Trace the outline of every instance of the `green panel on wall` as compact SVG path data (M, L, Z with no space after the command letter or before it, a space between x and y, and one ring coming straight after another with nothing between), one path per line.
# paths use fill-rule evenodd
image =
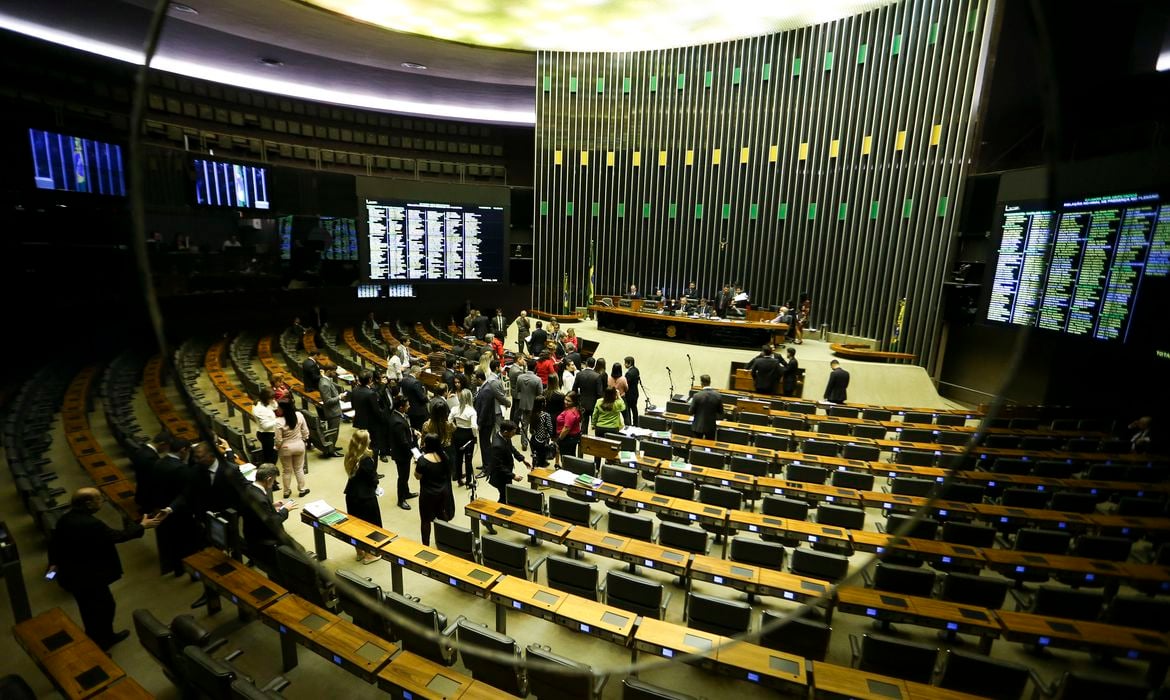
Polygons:
M871 202L870 211L870 219L877 219L879 212L879 201L875 200Z
M574 213L574 201L567 201L565 207L565 215L571 217Z
M569 81L569 89L570 93L576 93L578 89L578 80L576 76L570 76Z
M808 220L815 220L817 211L817 202L810 202L808 206L807 212L807 216Z
M711 88L713 83L713 71L707 70L704 74L704 88Z
M843 202L839 204L838 213L838 220L844 220L847 218L848 210L848 203Z
M788 203L784 202L779 202L777 210L777 220L785 220L787 217L788 207Z
M834 61L834 56L833 51L826 51L824 58L824 71L831 71L833 67Z
M552 83L551 76L549 75L544 75L542 80L543 92L550 92Z
M762 80L766 81L770 80L771 72L771 63L764 63L762 67Z
M596 79L596 90L598 94L604 93L605 85L605 78L599 75Z
M668 217L672 219L676 218L677 214L678 206L676 202L670 202L668 206Z
M658 80L657 76L652 74L649 78L649 91L653 92L657 91L658 84Z
M894 34L891 47L891 55L897 55L901 52L902 38L902 34Z
M624 202L618 202L616 210L618 218L624 218L625 212L625 206Z
M549 204L547 200L541 200L539 207L540 214L545 216L548 215L549 208Z
M724 203L722 206L722 219L729 219L731 214L731 203Z
M600 206L599 202L592 202L591 207L591 215L595 217L599 216L600 210Z
M792 63L792 76L799 76L801 72L801 57L794 57Z
M913 208L913 198L908 198L904 200L903 211L903 218L910 218Z
M949 197L945 195L941 196L940 197L937 210L937 215L940 217L945 217L947 213L948 205L949 201Z
M631 87L631 78L628 76L624 76L622 82L622 93L626 94L630 93Z
M704 206L701 202L695 205L695 219L701 219L703 215L703 210Z
M868 46L865 42L859 45L857 55L857 64L863 64L866 62Z
M679 72L677 76L676 86L678 90L683 90L685 87L686 78L684 73Z
M754 220L758 219L759 211L759 204L754 202L750 204L749 211L749 219Z
M732 79L732 84L737 85L741 83L742 79L742 66L735 66L733 70Z
M979 13L979 3L974 3L969 11L966 29L967 32L973 32L978 25Z
M647 202L643 204L642 212L643 218L649 218L651 211L651 203Z
M928 44L934 44L937 42L939 33L939 22L933 22L930 26L929 30L928 39Z

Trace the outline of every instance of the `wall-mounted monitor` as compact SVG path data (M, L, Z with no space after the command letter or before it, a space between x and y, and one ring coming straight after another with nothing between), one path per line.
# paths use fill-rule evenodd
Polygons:
M29 129L34 181L37 188L41 189L122 196L126 195L123 155L121 146L96 140L35 129Z
M194 159L194 165L196 188L196 204L205 206L240 208L267 210L270 206L268 168L264 167L201 159Z
M369 260L368 279L372 281L399 281L422 280L496 282L503 281L504 241L504 207L500 206L413 201L387 201L366 199L365 204Z
M988 321L1043 329L1101 340L1126 340L1136 316L1157 311L1139 306L1145 288L1165 284L1170 270L1170 202L1158 194L1146 192L1080 198L1064 202L1053 208L1040 201L1004 202L997 213L997 227L1000 238L993 278L988 286L986 317Z

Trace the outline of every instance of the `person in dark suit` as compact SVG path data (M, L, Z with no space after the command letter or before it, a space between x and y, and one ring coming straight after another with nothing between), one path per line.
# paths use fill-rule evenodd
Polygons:
M705 374L700 376L700 384L702 388L691 397L688 408L688 413L694 416L691 429L693 436L713 440L716 436L716 421L724 415L722 398L720 394L710 387L711 379L709 375Z
M417 431L421 429L428 416L427 407L428 400L426 388L422 384L414 375L413 369L405 371L399 386L402 393L410 403L406 412L412 429Z
M489 483L497 489L499 493L498 499L500 503L507 503L506 496L506 487L509 483L521 481L522 477L514 472L516 461L520 461L527 468L531 469L531 465L513 445L512 441L517 429L516 424L509 420L501 421L499 430L492 435L490 460L488 464L487 474ZM494 534L494 528L489 526L488 530Z
M624 399L626 406L625 419L626 425L636 425L638 416L638 401L640 397L640 371L635 365L635 359L631 356L626 356L623 362L625 369L625 377L628 387Z
M244 540L249 558L258 564L263 571L270 572L276 570L276 549L288 538L282 525L296 505L289 505L282 501L272 502L270 494L281 471L274 465L264 465L257 469L254 482L243 489L240 512Z
M497 337L502 340L505 338L507 329L509 324L507 318L505 317L501 308L497 308L495 316L492 318L490 331Z
M386 432L384 428L386 420L386 416L379 404L377 392L372 388L373 374L368 370L362 370L358 376L358 383L349 393L349 397L354 413L352 428L370 431L374 451L384 463L389 460L389 444L385 438Z
M168 506L189 490L195 470L189 463L190 442L182 438L171 438L160 457L152 468L151 487L152 493L142 505L140 512L151 514ZM194 513L184 511L171 514L159 524L155 532L161 574L171 573L178 577L182 574L181 560L198 549L200 529Z
M829 402L836 403L843 403L847 401L847 390L850 376L848 372L842 368L837 360L833 360L830 364L831 370L829 378L827 382L824 394L824 399Z
M58 584L75 597L86 635L105 651L129 636L127 629L115 632L113 628L116 604L109 587L122 576L123 570L115 544L144 536L145 529L156 527L165 516L143 516L138 523L126 522L121 530L115 530L94 516L105 502L102 493L94 487L78 489L73 495L70 508L58 522L49 545L49 571L54 573Z
M482 462L485 470L489 463L491 437L504 416L503 408L512 407L512 401L509 397L502 380L498 377L499 365L496 359L490 361L489 368L492 373L490 378L483 375L478 369L475 376L483 381L473 399L473 405L476 411L479 430Z
M780 362L774 355L773 347L767 343L763 348L762 354L750 361L747 368L751 371L755 392L766 394L775 394L779 385L782 372L782 367Z
M726 318L729 313L733 298L729 285L724 285L721 290L716 296L713 303L714 311L720 318Z
M319 391L319 381L321 374L321 365L315 357L309 355L302 363L302 380L305 392L314 392Z
M795 349L790 347L786 349L787 358L783 365L782 378L782 394L785 396L794 396L795 394L797 380L799 376L799 365L795 357L796 353Z
M537 320L535 323L535 328L532 333L528 345L529 354L535 356L539 356L540 352L546 349L546 343L548 338L548 334L544 329L541 321Z
M158 463L164 454L170 451L170 444L173 439L169 432L163 431L149 441L143 443L130 454L130 463L135 475L136 490L135 501L140 512L151 513L163 505L165 501L161 502Z
M585 360L585 368L579 371L575 377L572 390L578 393L578 404L581 414L581 428L583 434L587 432L589 419L596 403L601 396L606 379L595 370L596 364L596 358L590 357Z
M472 320L472 334L480 341L484 340L491 327L491 318L482 314L477 314Z
M642 296L637 289L636 285L632 284L628 287L627 298L633 300L642 298Z
M412 458L412 450L416 445L415 435L406 413L408 402L404 395L399 394L394 400L393 410L387 420L390 455L396 465L397 475L397 506L404 510L412 510L407 500L417 495L409 492L410 465Z

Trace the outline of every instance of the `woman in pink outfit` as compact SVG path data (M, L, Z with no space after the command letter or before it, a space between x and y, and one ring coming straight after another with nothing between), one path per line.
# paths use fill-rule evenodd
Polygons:
M294 475L296 479L300 497L304 497L310 490L306 488L304 471L306 450L310 435L306 419L296 408L293 401L289 400L281 404L282 419L277 426L275 440L281 467L284 498L288 499L291 495L290 486Z

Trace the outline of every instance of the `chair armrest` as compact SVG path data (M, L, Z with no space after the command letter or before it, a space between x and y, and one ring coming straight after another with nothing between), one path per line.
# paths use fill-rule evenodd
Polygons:
M260 689L263 692L268 692L270 691L279 693L290 685L291 681L282 675L278 675Z
M210 642L205 646L203 647L203 651L209 654L209 655L223 646L227 643L227 638L217 639Z
M887 530L885 524L879 521L874 524L876 528L879 533L886 534Z
M881 492L888 494L891 493L891 492L888 486L884 486L882 487L881 488Z
M598 590L599 595L604 596L607 582L606 579L601 579L599 583ZM604 598L601 599L604 600Z
M609 679L609 675L603 675L594 679L593 692L597 697L601 697L603 690Z
M590 519L590 527L595 528L602 518L604 514L600 513Z
M671 591L667 590L663 592L665 593L661 607L661 613L664 619L665 617L665 613L668 607L672 595Z
M1033 691L1029 700L1036 700L1039 696L1050 697L1054 697L1063 679L1063 675L1053 680L1051 684L1047 685L1044 682L1033 669L1029 669L1029 675L1033 684Z
M873 588L873 578L871 573L868 568L862 571L862 576L864 581L867 588Z
M230 662L243 655L244 651L242 649L238 649L231 652L223 657L222 661L230 663Z
M1030 601L1026 593L1011 587L1008 592L1015 601L1017 611L1024 611L1030 606Z
M851 651L851 659L850 666L855 668L861 654L861 638L854 634L850 634L848 637Z
M449 637L453 635L459 624L459 623L468 619L465 615L458 615L449 625L440 632L441 635L445 637Z
M548 557L547 555L541 557L531 564L526 567L528 572L534 574L538 571L540 567L544 564Z

